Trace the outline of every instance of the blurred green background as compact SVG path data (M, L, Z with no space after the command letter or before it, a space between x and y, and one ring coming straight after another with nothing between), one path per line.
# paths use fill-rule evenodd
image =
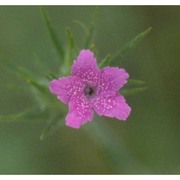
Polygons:
M152 27L152 32L123 58L119 66L124 67L129 73L131 78L144 80L149 88L146 91L126 98L129 104L132 108L132 113L126 122L95 116L94 121L85 125L78 130L67 127L63 125L53 134L47 137L44 141L40 141L39 137L44 125L43 121L39 122L0 123L0 174L173 174L180 174L180 115L179 110L180 100L179 96L180 56L180 7L170 6L101 6L99 16L97 20L96 34L95 39L97 51L96 56L99 61L109 53L114 53L135 36L149 27ZM0 6L0 85L0 114L3 115L20 112L31 107L35 106L35 102L32 98L28 85L22 80L15 76L6 66L7 63L25 67L37 74L42 76L50 71L57 71L58 57L50 39L38 7L34 6ZM80 20L89 26L95 7L91 6L47 6L46 9L51 19L53 25L58 34L59 38L64 45L66 39L64 30L66 26L70 26L72 30L78 45L82 45L84 35L82 28L73 20ZM39 67L37 58L34 54L40 58L43 65ZM98 124L98 128L93 128Z

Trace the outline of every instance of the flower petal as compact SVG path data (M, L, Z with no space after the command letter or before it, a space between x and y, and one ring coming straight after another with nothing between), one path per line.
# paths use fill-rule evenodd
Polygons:
M102 95L114 95L126 82L127 84L127 80L126 80L129 76L127 72L123 69L121 69L117 67L106 67L101 70L101 74L99 84L99 88L98 93Z
M76 94L75 96L74 94L70 100L69 105L69 112L67 116L66 117L66 125L74 128L78 128L82 125L86 123L87 121L91 121L93 117L93 111L92 107L89 103L85 96L82 94Z
M59 80L54 80L50 82L50 87L49 85L50 90L52 93L57 95L58 99L60 99L63 103L67 104L69 101L72 95L73 95L79 92L82 92L85 86L85 84L80 78L71 76L67 76L69 77L64 77L57 79Z
M100 71L98 68L96 61L95 57L94 59L94 54L89 50L81 50L79 55L77 59L78 60L75 60L73 65L72 68L72 76L77 76L82 79L89 83L93 86L97 85L99 79Z
M124 97L119 94L117 94L115 95L110 97L106 97L100 96L93 100L95 101L92 102L93 106L93 107L97 113L97 114L110 117L114 117L120 120L126 120L130 113L131 109L126 102L124 98Z

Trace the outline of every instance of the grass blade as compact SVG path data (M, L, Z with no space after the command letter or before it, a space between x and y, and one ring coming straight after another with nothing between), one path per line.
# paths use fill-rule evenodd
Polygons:
M34 94L34 97L39 104L39 105L41 108L45 108L47 104L48 106L50 103L53 99L52 100L52 95L50 94L47 82L44 80L39 81L36 77L32 76L34 75L26 69L22 67L19 67L17 70L18 74L24 79L25 79L25 81L31 85L33 96Z
M32 108L34 109L24 111L24 112L14 114L10 115L0 115L0 122L17 122L27 120L25 121L29 120L27 121L32 120L44 120L48 118L49 116L49 112L47 110L43 110L38 108Z
M39 80L32 75L29 71L24 68L20 67L22 68L18 68L18 74L23 78L31 85L32 89L32 93L35 99L39 105L42 109L45 108L49 107L51 108L58 109L59 111L59 107L60 103L59 102L51 92L50 94L49 87L49 81L43 80L45 79ZM64 108L60 109L63 110L63 109Z
M120 93L124 96L128 96L143 92L147 89L147 85L146 87L141 87L128 89L124 88L125 89L120 90Z
M30 84L38 90L43 93L44 93L46 92L48 87L46 87L46 85L39 82L35 76L29 71L27 69L22 67L18 67L17 70L17 72L19 75L20 76ZM46 81L42 81L40 82L44 82Z
M20 66L18 67L17 67L16 71L18 76L22 78L28 82L28 81L33 80L31 81L36 81L36 79L34 75L29 71L25 68Z
M74 24L75 23L81 26L85 33L86 35L88 33L88 29L85 24L78 20L74 20Z
M40 84L42 83L38 82L37 78L30 72L26 69L22 67L18 67L17 72L18 74L30 84L37 90L43 94L49 94L48 87L44 84Z
M64 52L63 47L62 47L60 42L59 42L56 34L51 24L50 19L48 16L48 15L43 7L41 7L40 10L43 18L45 22L46 26L48 30L48 32L55 48L61 60L62 59L63 61L64 57Z
M131 40L119 51L111 58L111 62L113 62L117 60L118 61L120 61L126 52L130 49L134 47L138 43L146 36L150 33L152 28L150 26L149 28L139 34Z
M99 63L98 67L99 65L99 68L103 68L105 66L109 65L110 60L111 56L109 55L108 55Z
M59 128L59 127L65 123L63 120L63 117L62 119L59 115L59 117L54 117L56 118L50 119L52 120L48 122L45 126L40 136L40 140L42 141L43 140L49 135Z
M144 81L135 79L129 79L128 81L128 85L144 85L146 83Z
M61 71L62 71L64 75L70 74L70 66L71 66L74 59L73 56L74 56L73 51L74 53L74 40L73 35L70 28L68 28L70 27L66 28L67 40L67 45L65 55L64 67L63 65Z
M146 84L144 81L135 79L129 79L127 85L126 83L125 88L132 88L145 86Z
M99 11L99 7L96 7L92 20L90 27L89 27L87 36L84 43L84 48L86 49L90 48L92 39L93 39L95 28L97 18Z

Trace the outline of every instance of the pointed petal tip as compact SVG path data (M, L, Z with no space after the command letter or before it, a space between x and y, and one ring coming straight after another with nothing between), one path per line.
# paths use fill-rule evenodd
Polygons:
M125 111L124 109L124 115L119 119L118 117L117 119L125 121L127 120L131 112L131 109L128 105L128 103Z
M124 121L129 117L131 110L131 109L127 103L124 97L118 94L110 97L102 96L101 96L94 101L93 104L94 109L98 115L103 116L105 116L118 119L119 120L124 120Z
M75 94L77 95L72 96L70 101L69 104L69 111L67 115L65 121L66 119L66 125L73 128L79 128L84 124L85 124L93 119L93 110L92 108L85 97L86 96L84 96L80 94Z
M79 52L82 53L90 53L94 54L91 50L87 49L83 49Z
M94 58L94 54L91 50L87 49L82 49L79 54L78 58L77 59L81 58L82 56L88 58L92 58L93 59Z
M49 89L51 93L56 94L57 94L57 92L58 88L57 90L58 84L58 80L54 80L50 81L49 85Z
M80 127L80 125L69 123L67 120L66 122L66 126L76 129L79 129Z
M99 79L100 71L97 65L97 62L95 57L94 56L93 52L92 52L89 50L81 50L78 57L77 58L74 62L72 66L71 71L72 76L76 76L88 82L90 82L97 85Z

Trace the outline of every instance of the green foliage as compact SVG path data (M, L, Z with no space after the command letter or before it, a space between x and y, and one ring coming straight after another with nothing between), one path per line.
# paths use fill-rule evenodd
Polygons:
M40 78L35 76L34 74L25 68L21 67L16 68L12 66L10 67L17 75L23 79L30 85L32 92L32 96L37 100L38 104L38 108L34 108L31 110L16 114L12 115L4 116L0 116L0 121L4 121L8 122L25 120L46 119L46 124L41 134L40 139L42 140L50 134L59 127L63 123L64 125L64 118L65 114L63 105L49 92L49 81L60 76L64 76L69 74L71 66L73 62L77 55L76 51L76 47L71 29L68 26L66 29L67 42L64 50L51 23L48 15L43 6L40 10L51 39L56 50L62 62L61 65L59 74L55 74L52 72L48 72L45 76ZM113 62L119 62L125 53L133 47L148 34L152 30L149 28L138 35L126 44L121 50L117 52L114 56L108 55L100 62L99 67L102 68L105 66L109 65ZM99 10L99 8L97 7L93 16L92 21L88 29L85 25L79 21L74 21L77 23L85 30L86 35L83 49L86 48L93 49L95 52L95 47L93 39L96 26L96 22ZM120 93L126 96L135 94L143 91L147 88L142 80L138 80L130 79L128 83L124 89ZM105 131L110 131L110 129L107 130L107 127L96 127L96 135L99 134L100 138ZM111 142L111 138L102 138L106 141L102 143L108 147ZM41 60L35 53L34 56L39 63ZM116 148L122 148L117 146ZM116 144L111 145L116 146Z
M86 36L84 44L84 48L87 49L91 47L91 45L94 35L96 24L97 17L99 12L99 7L96 7L92 20L91 24L88 30L87 36Z
M74 24L75 23L81 26L85 33L87 35L89 31L86 25L80 21L78 20L74 20Z
M129 41L126 45L113 55L111 59L110 58L110 63L117 62L119 62L125 54L126 53L132 48L136 46L140 41L150 33L152 28L150 26L149 28L139 34Z
M49 111L48 111L45 109L41 109L38 107L34 108L33 108L29 110L26 110L23 112L10 115L0 115L0 122L6 122L10 123L11 122L28 121L46 120L49 118Z
M63 61L64 57L64 51L62 46L57 37L57 35L50 21L50 19L44 8L45 7L41 7L40 9L41 13L46 25L49 35L58 54L61 60Z
M54 117L49 119L46 123L45 127L44 127L40 136L40 140L44 140L47 136L51 134L55 131L61 126L64 124L64 119L65 121L64 115L60 114L58 115L57 115Z
M111 57L112 56L108 55L99 63L99 67L102 68L105 66L109 65Z
M74 58L74 40L73 35L70 28L68 28L70 27L66 28L67 40L67 45L66 49L65 56L64 66L61 66L64 68L61 68L62 73L65 75L70 74L70 69L72 62Z
M128 96L143 92L147 89L147 86L145 82L141 80L131 79L129 79L127 84L126 84L124 88L120 89L120 93L124 96Z
M143 92L148 88L146 87L135 87L137 88L133 88L129 89L125 88L121 90L120 91L123 96L127 96L132 95Z
M135 85L145 85L145 82L141 80L131 79L129 79L128 82L128 86Z

